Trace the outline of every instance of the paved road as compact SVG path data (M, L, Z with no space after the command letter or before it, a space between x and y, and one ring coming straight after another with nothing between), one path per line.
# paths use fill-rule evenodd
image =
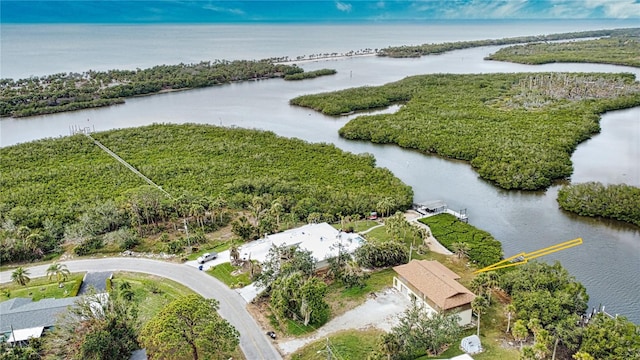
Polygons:
M245 356L249 360L263 359L268 360L279 360L283 358L275 348L269 339L246 309L246 303L238 293L230 289L218 280L193 267L182 264L176 264L154 260L133 258L106 258L100 259L75 260L62 262L67 265L70 272L101 271L127 271L151 274L173 280L185 285L206 298L216 298L220 304L219 314L227 320L240 332L240 346ZM49 264L28 268L31 278L46 276L46 270ZM0 275L0 283L11 282L11 271L2 271Z

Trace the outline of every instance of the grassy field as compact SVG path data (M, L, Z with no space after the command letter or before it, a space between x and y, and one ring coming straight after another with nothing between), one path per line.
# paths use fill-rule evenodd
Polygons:
M224 283L231 288L243 287L252 282L251 281L248 271L242 271L239 267L235 267L228 263L221 263L223 264L216 265L208 270L206 272Z
M34 302L44 298L63 298L76 296L85 273L74 273L69 276L68 280L62 283L64 287L59 287L58 282L54 279L50 280L46 277L32 279L26 286L21 286L17 284L8 284L0 286L0 302L19 297L30 297Z
M121 283L125 281L129 282L134 293L134 300L139 304L139 317L142 324L146 323L150 319L164 307L172 301L186 295L194 293L191 289L174 281L146 274L125 272L118 272L114 274L112 281L112 288L118 288Z
M364 355L372 352L377 346L377 340L383 331L372 329L367 331L349 330L334 334L327 338L317 341L306 346L294 353L289 359L294 360L321 360L329 358L328 349L329 347L334 359L365 359Z

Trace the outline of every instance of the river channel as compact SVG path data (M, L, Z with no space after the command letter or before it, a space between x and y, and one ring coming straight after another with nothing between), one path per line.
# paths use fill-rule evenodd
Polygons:
M300 63L304 69L333 68L339 71L336 75L297 82L274 80L239 83L209 88L130 99L123 105L106 108L19 119L3 119L0 123L0 145L5 146L42 138L68 135L69 126L89 126L97 131L159 123L199 123L269 130L286 137L294 137L313 142L332 143L345 150L356 153L368 152L375 155L378 166L389 168L397 176L414 189L416 201L443 199L452 209L467 209L471 224L487 231L503 243L505 255L535 250L578 237L585 239L583 245L543 257L545 261L559 261L586 286L591 299L590 306L605 305L607 312L623 315L640 324L640 229L620 222L583 218L561 211L555 199L559 184L540 192L505 191L479 178L467 163L430 156L392 146L345 140L339 137L336 131L350 119L328 117L309 110L288 105L288 100L299 95L365 85L379 85L411 75L431 73L481 73L549 71L610 72L633 72L640 79L640 70L626 67L591 64L555 64L532 66L484 61L485 56L495 51L499 47L482 47L415 59L390 59L371 56L355 57L347 59ZM580 145L572 158L575 167L571 182L599 181L606 183L624 183L640 187L640 107L603 114L601 122L602 132Z

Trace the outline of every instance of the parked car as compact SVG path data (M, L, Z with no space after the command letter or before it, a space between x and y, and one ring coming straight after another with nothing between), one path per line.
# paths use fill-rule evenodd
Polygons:
M202 264L203 264L206 262L216 259L218 255L216 252L211 252L209 253L205 253L199 257L197 259L197 263Z

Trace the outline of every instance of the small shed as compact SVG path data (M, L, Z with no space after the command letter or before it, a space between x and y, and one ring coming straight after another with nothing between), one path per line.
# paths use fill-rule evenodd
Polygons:
M462 350L469 354L475 354L479 353L483 351L479 337L476 335L473 335L466 337L461 340L461 345L460 345Z

